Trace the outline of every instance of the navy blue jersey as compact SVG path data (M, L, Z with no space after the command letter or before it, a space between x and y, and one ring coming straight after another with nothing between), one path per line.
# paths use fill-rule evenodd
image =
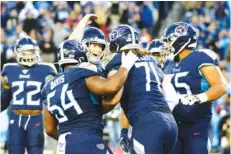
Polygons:
M104 73L104 71L103 66L101 62L100 61L97 65L97 70L100 75L100 76L105 77L106 77Z
M41 110L42 108L41 94L40 92L44 85L49 75L55 76L56 72L55 68L54 68L53 64L40 63L33 66L27 69L22 68L22 66L16 63L7 63L9 64L5 64L2 73L3 76L6 77L7 81L11 88L12 96L12 100L11 105L13 110L21 109L26 110Z
M190 95L194 95L202 93L208 90L210 86L203 75L200 71L200 67L212 65L218 66L218 61L216 57L216 55L213 51L207 50L203 49L205 50L200 50L194 51L180 62L175 64L175 66L172 70L171 75L172 73L172 77L171 81L174 86L176 90L182 97L187 94ZM208 122L211 120L212 114L212 103L207 102L209 103L205 103L198 105L194 105L190 106L188 105L184 105L184 109L188 111L192 111L190 116L197 122L199 123L202 122ZM177 113L177 116L173 115L181 121L180 113Z
M57 120L59 124L59 134L70 132L89 131L97 134L102 135L102 130L103 128L101 115L100 110L100 102L97 101L87 88L85 80L89 77L99 75L96 66L88 63L85 63L90 65L84 65L84 63L77 66L68 69L54 78L45 85L42 91L43 99L46 106L49 112L54 115Z
M175 62L171 60L169 60L167 59L164 63L163 68L164 69L162 69L165 74L171 74L172 70L175 66Z
M170 112L170 110L165 99L163 95L162 90L161 84L164 76L164 74L161 69L158 65L158 61L151 56L143 56L138 59L135 64L130 71L127 79L124 85L124 89L123 94L121 100L121 106L123 109L130 122L132 121L133 117L141 115L151 111L155 111ZM114 70L118 70L121 64L121 59L122 53L118 53L112 55L108 62L109 63L105 62L105 74L107 75L110 71Z

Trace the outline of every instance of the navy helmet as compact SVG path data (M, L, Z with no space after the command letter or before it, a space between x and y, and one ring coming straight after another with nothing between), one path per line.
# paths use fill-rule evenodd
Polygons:
M138 40L138 34L136 30L132 27L128 25L124 24L122 24L113 29L112 32L110 34L110 51L113 52L117 52L122 50L135 49L140 49L140 46Z
M39 47L36 41L31 38L27 36L28 37L24 37L17 40L15 45L14 48L14 52L16 53L17 57L16 59L19 64L30 67L38 63L40 59L39 52Z
M174 57L178 55L182 50L187 49L191 49L191 50L197 46L197 31L194 27L187 23L182 22L178 22L173 24L172 24L165 29L163 39L165 41L170 45L170 51L173 53Z
M99 29L94 27L90 27L86 29L85 28L82 40L83 44L84 43L88 46L89 43L93 43L102 44L103 46L103 50L105 49L106 45L106 41L104 33Z
M150 53L157 53L161 55L165 55L165 54L167 51L167 46L165 42L158 39L155 39L150 42L148 44L146 48Z
M83 62L88 62L88 60L86 54L88 51L86 45L79 41L75 40L66 40L59 45L58 58L58 62L59 66L63 67L63 65L70 64L79 64Z

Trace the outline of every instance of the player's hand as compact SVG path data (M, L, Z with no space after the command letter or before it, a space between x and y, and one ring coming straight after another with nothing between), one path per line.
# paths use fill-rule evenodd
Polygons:
M185 97L181 99L182 104L187 105L200 104L201 102L201 100L195 95L186 95Z
M122 51L122 56L121 60L122 64L122 67L124 67L129 71L133 66L137 60L138 58L138 56L131 51L130 50L127 54L123 52Z
M120 145L123 151L128 152L126 153L130 152L130 140L129 140L127 132L128 132L128 129L125 129L125 128L121 130L120 141Z
M92 21L97 19L99 17L94 14L86 14L83 18L84 21L86 25L88 25L92 23Z

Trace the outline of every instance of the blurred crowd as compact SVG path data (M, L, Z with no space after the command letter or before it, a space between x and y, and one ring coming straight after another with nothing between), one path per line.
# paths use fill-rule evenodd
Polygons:
M90 25L100 28L104 33L107 38L111 30L116 26L120 24L128 24L136 28L139 33L140 42L146 43L155 38L158 38L157 34L161 27L166 25L161 25L161 21L166 19L174 3L175 2L160 2L156 1L143 2L139 1L135 2L99 2L88 1L74 2L75 1L67 2L61 1L57 2L53 1L29 1L25 2L19 1L0 2L1 6L1 67L8 62L15 62L16 55L13 50L14 43L20 36L28 35L38 41L41 52L41 59L45 62L56 62L57 59L56 54L58 45L69 36L73 29L84 15L88 13L94 13L100 17ZM198 48L208 48L216 52L220 60L220 66L227 82L230 86L230 3L226 1L212 2L202 2L188 1L182 3L185 14L178 14L182 17L182 21L190 23L198 29ZM230 149L230 89L228 94L214 102L213 115L214 136L213 145L214 150L221 148L224 154L227 149ZM119 134L118 112L115 111L107 116L107 132L113 132L110 137L110 142L113 147L118 146Z
M63 40L69 36L73 29L84 15L88 13L94 13L100 18L96 21L90 25L100 28L104 33L107 38L110 31L119 24L128 24L136 28L140 32L142 41L150 41L154 32L155 25L159 25L158 20L166 17L168 9L164 8L168 4L170 9L173 2L98 2L89 1L75 2L74 1L68 2L42 1L26 2L18 1L14 2L10 2L1 2L1 53L2 57L1 61L2 67L4 63L14 61L16 56L13 50L13 46L17 38L26 34L38 41L41 51L42 61L47 62L55 62L57 57L56 56L57 47ZM159 18L159 14L161 14L161 18Z

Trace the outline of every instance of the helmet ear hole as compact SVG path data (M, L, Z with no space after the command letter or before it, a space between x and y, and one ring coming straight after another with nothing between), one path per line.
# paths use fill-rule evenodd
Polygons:
M110 47L109 47L111 52L117 52L119 49L119 45L116 43L110 43Z

